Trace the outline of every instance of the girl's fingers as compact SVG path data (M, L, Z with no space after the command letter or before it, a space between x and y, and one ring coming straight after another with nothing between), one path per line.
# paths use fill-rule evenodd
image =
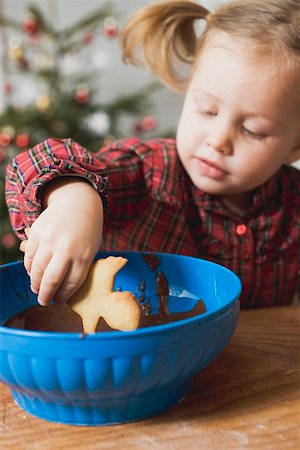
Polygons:
M28 237L29 239L30 228L28 227L24 229L25 234L27 238L27 239L23 240L20 244L19 247L20 251L25 252L26 250L26 246Z
M54 299L55 302L60 303L66 302L79 288L82 285L86 278L91 264L80 262L73 262L70 266L68 271L62 283L56 293Z
M27 266L28 268L30 263L30 270L31 288L34 293L39 294L40 288L41 283L45 272L52 257L51 252L46 252L39 247L32 257L30 253L28 256L29 250L29 241L27 244L27 250L25 254L26 261L26 265L25 266L28 272ZM25 265L25 258L24 263ZM28 263L27 261L28 258Z
M27 240L23 240L20 244L19 246L19 250L25 253L26 249Z
M54 300L56 293L64 281L70 269L71 263L69 260L63 260L60 254L60 258L52 257L44 271L43 275L40 281L38 296L38 301L43 307L49 304L51 300Z
M23 241L22 243L24 242L25 249L24 260L24 264L26 271L30 274L32 266L33 261L35 257L36 253L38 249L38 240L28 239L27 241Z

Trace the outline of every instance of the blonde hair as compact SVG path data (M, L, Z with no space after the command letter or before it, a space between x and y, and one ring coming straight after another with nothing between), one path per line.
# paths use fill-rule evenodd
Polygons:
M199 52L210 35L216 31L223 32L238 38L256 53L272 56L277 62L282 61L284 66L288 63L300 65L300 0L234 0L227 4L220 6L212 13L199 4L188 0L167 0L162 2L146 7L134 14L121 33L121 41L123 48L123 59L125 63L131 63L135 65L145 65L166 85L180 92L184 90L189 79L189 72L183 72L182 67L192 67ZM196 27L200 20L204 20L204 30L198 37ZM249 47L249 40L253 43Z

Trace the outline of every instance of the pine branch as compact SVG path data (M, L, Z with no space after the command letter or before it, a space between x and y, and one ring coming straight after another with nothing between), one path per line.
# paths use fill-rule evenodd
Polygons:
M36 17L37 22L39 26L39 32L45 34L52 36L56 36L57 33L54 30L50 25L50 24L45 21L42 14L38 8L34 5L29 5L28 7L28 11ZM23 22L21 22L9 17L0 16L0 25L6 27L17 30L23 32Z
M28 12L30 13L36 18L40 32L42 32L51 36L55 36L56 34L55 30L51 27L50 23L46 22L46 21L43 15L36 5L30 4L28 7Z

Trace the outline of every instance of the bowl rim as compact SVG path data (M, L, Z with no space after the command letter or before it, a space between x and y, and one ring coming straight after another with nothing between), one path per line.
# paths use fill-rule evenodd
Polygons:
M218 266L235 278L236 284L236 292L233 298L227 303L222 306L198 315L168 323L149 326L130 331L121 331L117 330L111 331L105 331L86 335L76 332L60 332L29 330L24 330L0 325L0 334L28 337L39 339L42 337L48 339L53 340L58 338L67 340L77 338L81 340L102 340L124 337L132 338L146 335L159 334L159 332L165 332L191 325L200 322L205 322L214 320L216 316L223 315L227 310L231 310L236 303L240 304L239 300L242 290L242 283L238 275L230 269L218 263L205 259L188 255L176 254L159 252L139 251L99 251L94 259L96 260L103 255L142 254L151 254L182 258L181 257L197 260L201 260L205 264ZM16 261L0 265L0 271L4 268L22 264L22 260Z

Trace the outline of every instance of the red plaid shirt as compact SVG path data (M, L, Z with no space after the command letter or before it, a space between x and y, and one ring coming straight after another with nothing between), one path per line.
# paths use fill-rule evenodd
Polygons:
M12 224L19 237L24 238L24 228L31 225L41 212L40 190L45 183L58 176L74 175L83 177L94 185L108 206L106 210L102 250L156 251L189 255L211 260L228 267L240 276L243 286L241 307L275 306L289 304L300 289L300 171L284 165L277 174L254 192L253 207L242 217L227 209L218 198L200 191L194 187L178 159L175 141L163 139L144 142L133 138L118 141L110 147L101 149L97 154L88 153L84 148L71 140L50 139L25 152L18 155L7 169L6 192L9 211Z

